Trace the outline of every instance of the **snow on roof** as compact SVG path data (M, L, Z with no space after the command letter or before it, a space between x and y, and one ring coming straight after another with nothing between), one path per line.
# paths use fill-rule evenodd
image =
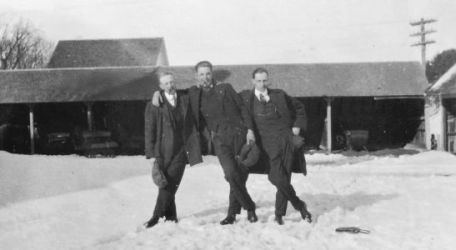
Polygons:
M59 41L48 65L49 68L84 67L128 66L140 66L142 65L153 66L157 65L158 56L164 48L164 38L136 38L134 39L110 39L88 40L67 40Z
M436 93L438 92L443 94L444 95L455 95L456 93L456 64L454 64L451 68L438 79L436 83L435 83L429 88L428 92L431 93Z

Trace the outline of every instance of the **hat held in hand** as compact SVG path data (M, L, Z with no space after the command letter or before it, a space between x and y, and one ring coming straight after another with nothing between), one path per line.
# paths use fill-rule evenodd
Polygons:
M249 168L256 164L258 162L260 155L260 150L257 145L253 142L251 142L246 144L242 147L238 156L236 156L237 159L239 164L245 167Z
M153 181L159 188L163 188L167 186L168 184L166 177L160 167L159 161L157 160L156 159L153 163L152 170L152 177Z

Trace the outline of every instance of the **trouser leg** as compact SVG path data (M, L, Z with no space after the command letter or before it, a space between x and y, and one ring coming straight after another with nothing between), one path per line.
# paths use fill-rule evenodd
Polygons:
M240 202L238 201L236 197L235 190L230 183L229 201L228 214L233 215L240 214L242 206Z
M233 215L240 213L241 207L247 210L251 210L255 209L255 204L248 193L246 186L246 182L248 177L248 173L244 172L238 165L235 159L235 155L242 145L242 140L236 135L231 134L223 135L219 135L215 135L213 140L214 144L214 148L220 163L223 169L226 181L230 184L229 202L228 213Z
M176 208L175 197L171 202L168 208L166 209L165 216L168 219L176 219L177 217L177 213Z
M169 159L167 161L166 157L164 161L165 168L164 173L168 181L168 185L163 188L159 189L158 195L154 211L154 216L162 217L163 216L171 216L176 215L175 196L179 185L182 179L185 168L186 162L186 157L185 152L182 148L181 150Z
M276 193L275 208L275 214L280 216L284 216L286 213L288 202L288 200L281 190L277 189Z
M267 145L264 145L265 150L269 159L270 165L270 170L268 176L268 178L273 185L277 188L275 208L276 210L276 215L282 216L286 214L288 200L296 210L301 210L304 206L304 202L300 200L291 184L291 166L286 165L292 163L292 151L289 150L286 145L286 141L276 140L274 141L266 141Z

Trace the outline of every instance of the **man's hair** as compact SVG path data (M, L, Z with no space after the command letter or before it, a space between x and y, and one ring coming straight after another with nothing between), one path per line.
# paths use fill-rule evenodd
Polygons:
M259 67L261 68L256 68L252 73L252 79L255 79L255 75L259 73L267 73L265 74L269 75L269 73L266 69Z
M158 79L159 81L162 77L167 76L174 76L174 74L172 72L168 71L162 71L158 72Z
M196 64L194 68L196 72L197 71L199 71L197 70L201 67L206 67L210 68L211 72L213 68L213 67L211 63L210 62L205 60L206 61L201 61Z

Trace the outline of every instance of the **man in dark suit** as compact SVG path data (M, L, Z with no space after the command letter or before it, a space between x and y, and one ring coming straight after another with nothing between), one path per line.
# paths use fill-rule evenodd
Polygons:
M213 78L212 64L206 60L198 63L195 67L197 82L197 86L192 86L188 91L193 112L198 127L202 132L206 127L209 132L210 136L207 140L212 140L212 144L215 152L223 169L226 181L230 184L229 203L227 217L219 223L223 225L235 223L236 214L239 214L242 207L247 210L247 219L251 222L255 222L258 220L255 212L255 204L247 191L246 184L248 173L242 170L235 160L235 157L246 142L254 139L251 119L240 97L228 83L220 83L216 84Z
M246 106L253 120L253 126L257 137L257 141L266 158L268 178L277 189L275 207L275 221L282 226L283 222L283 217L286 213L287 206L287 202L290 201L294 208L300 212L303 219L311 223L311 215L307 210L305 202L300 200L291 184L291 175L294 159L295 148L293 142L293 136L298 136L301 129L306 127L306 116L303 104L297 100L289 96L282 90L268 88L268 78L269 74L267 70L262 68L257 68L252 74L252 82L254 85L254 89L250 91L244 91L241 95ZM305 160L300 162L305 165Z
M197 84L188 89L188 95L190 99L190 103L200 136L205 153L210 154L213 148L223 169L225 178L230 185L229 202L227 217L219 223L223 225L232 224L236 221L236 215L240 213L242 207L247 211L247 220L255 223L258 219L255 212L256 207L247 190L246 183L249 174L239 166L235 158L243 145L247 142L255 140L252 128L252 121L240 97L235 91L229 83L216 83L213 78L213 71L212 64L207 61L202 61L196 64L195 68Z
M150 164L157 164L162 171L168 183L165 187L159 188L155 209L152 217L149 221L145 223L146 228L152 227L157 224L160 218L164 216L167 220L177 222L177 217L175 199L175 195L183 175L187 162L192 165L202 162L200 143L196 129L194 120L187 95L183 95L176 90L173 73L165 72L159 75L160 86L163 103L158 107L154 106L151 102L147 103L145 114L145 151L147 159L155 158Z

